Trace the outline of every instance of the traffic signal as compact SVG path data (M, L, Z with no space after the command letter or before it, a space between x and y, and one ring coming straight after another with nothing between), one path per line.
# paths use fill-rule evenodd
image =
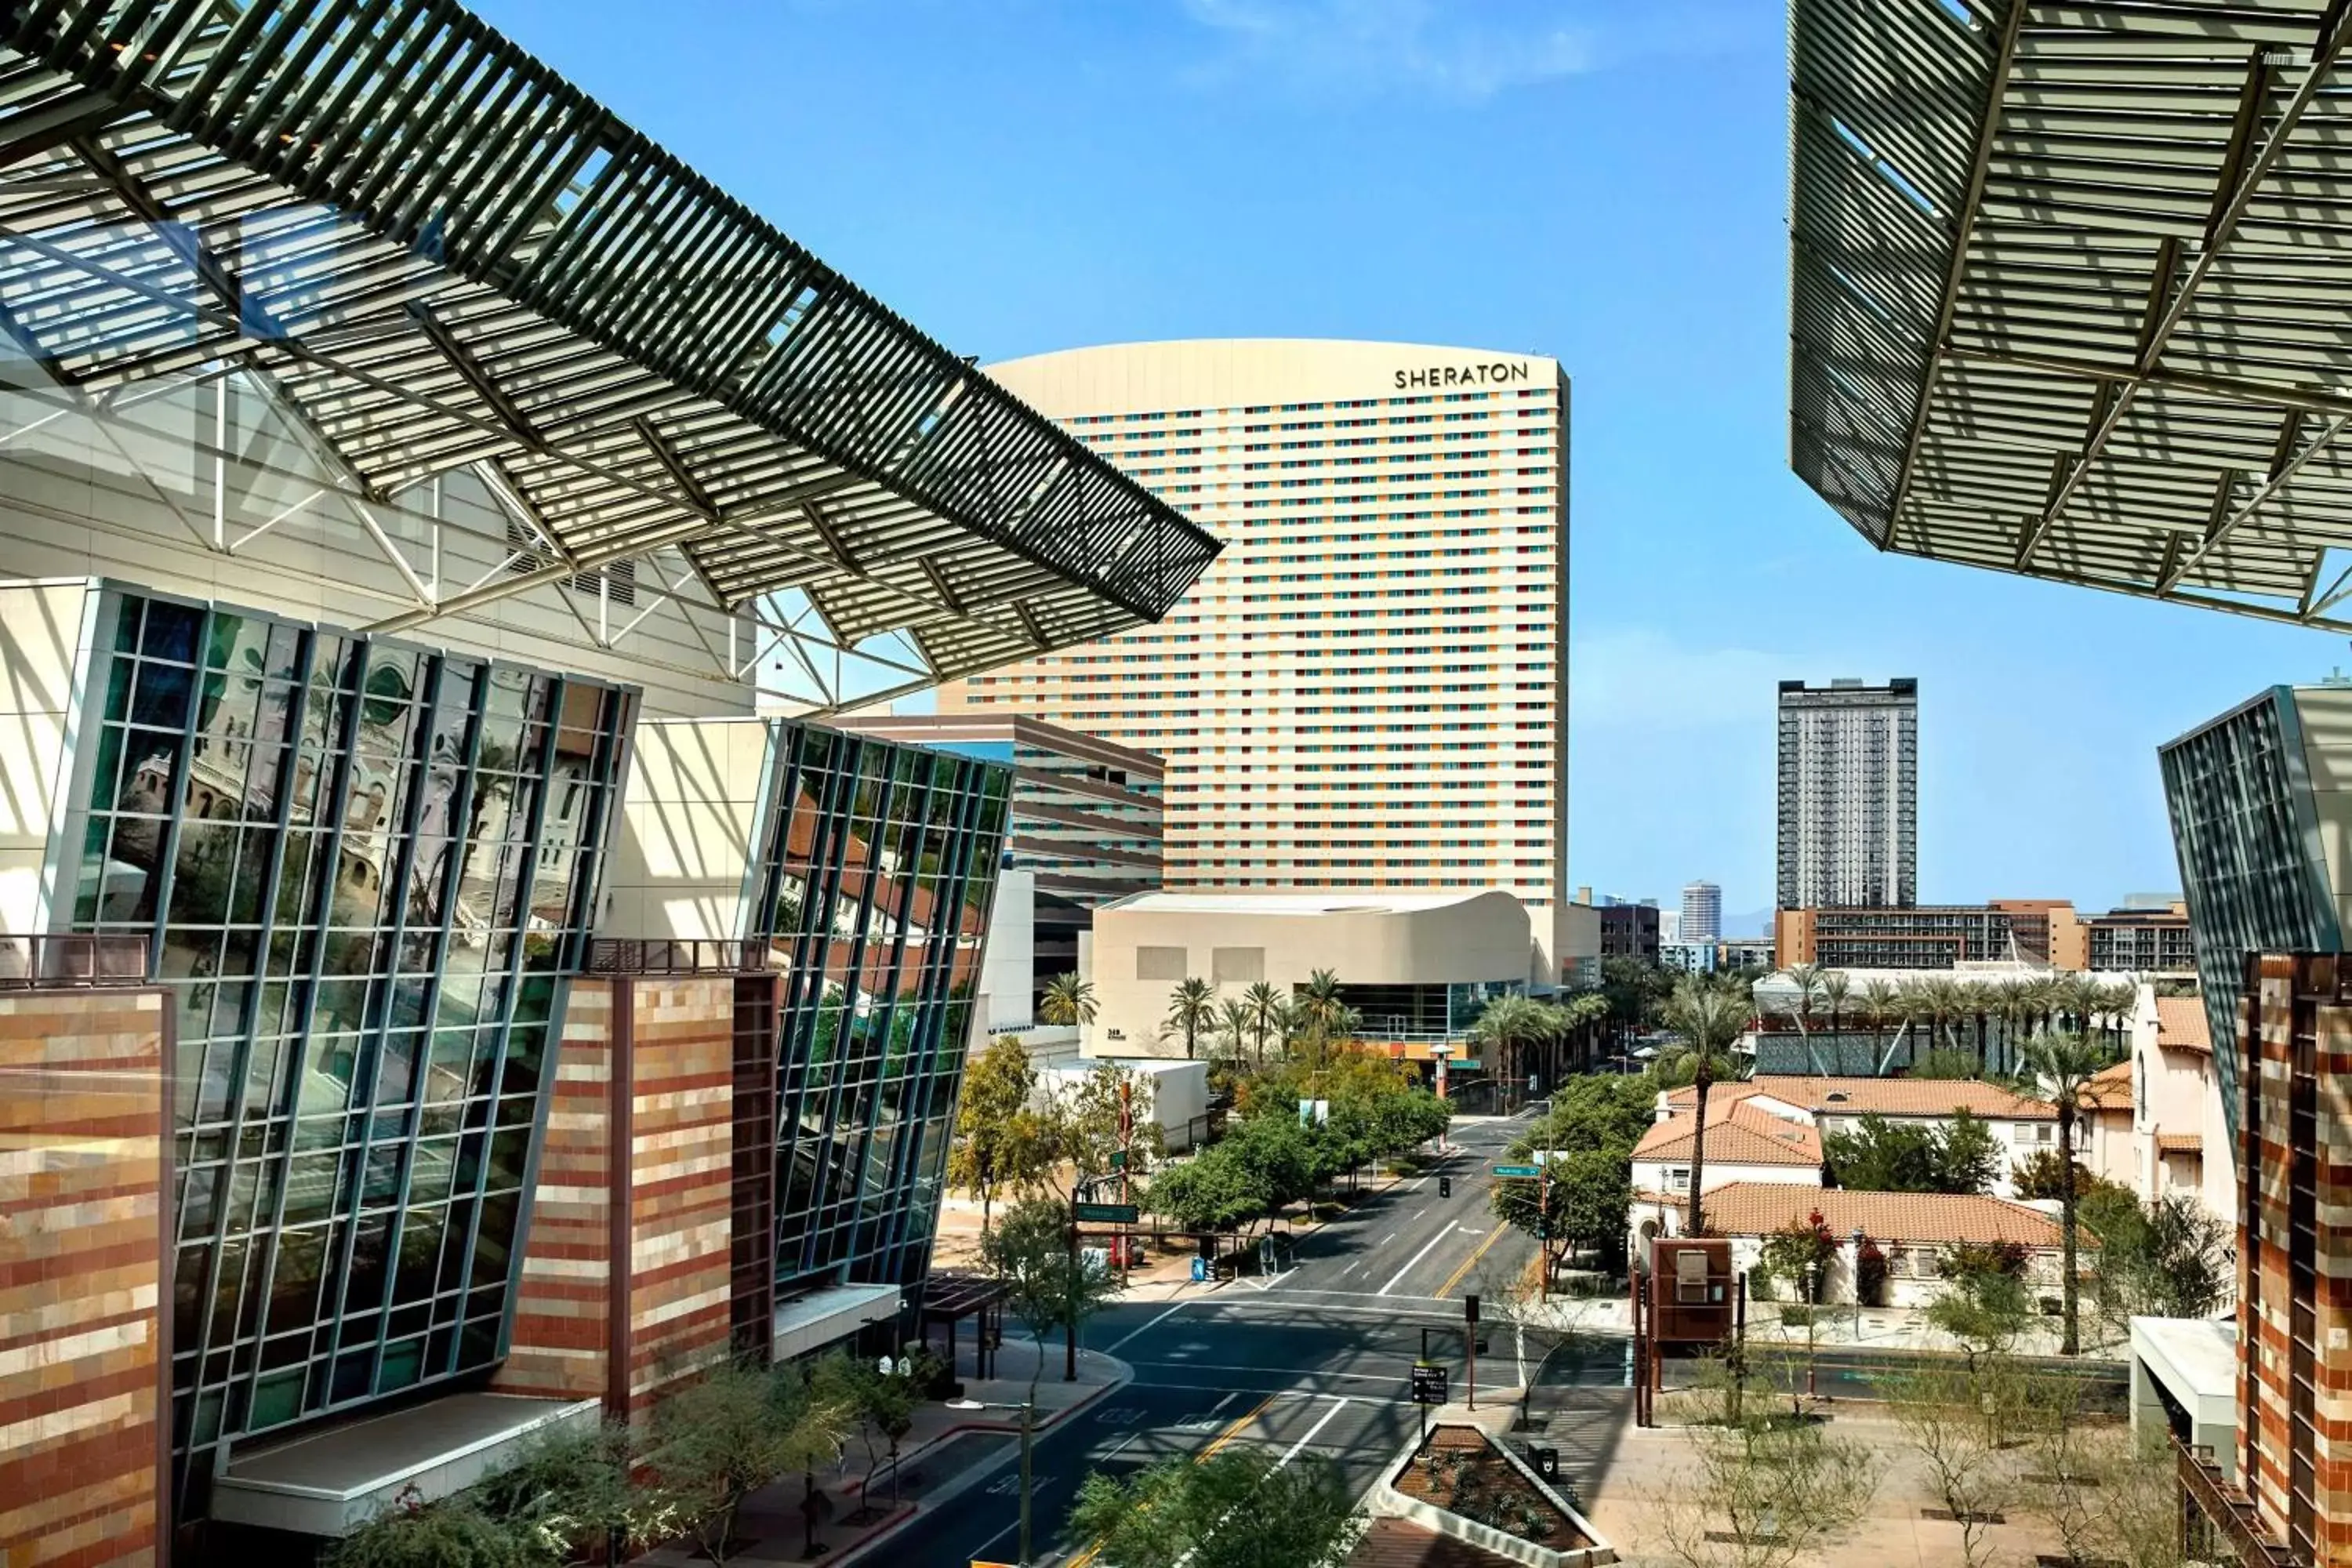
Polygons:
M1451 1175L1441 1174L1439 1178L1438 1194L1441 1198L1451 1197L1452 1189Z
M1465 1293L1464 1298L1465 1323L1475 1326L1480 1321L1480 1296L1475 1293Z

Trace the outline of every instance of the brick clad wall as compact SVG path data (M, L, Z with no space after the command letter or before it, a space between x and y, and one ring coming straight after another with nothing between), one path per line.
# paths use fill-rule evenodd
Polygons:
M630 1057L633 1070L629 1407L641 1413L665 1388L725 1357L729 1344L732 1184L733 977L722 974L635 980Z
M162 1244L169 1015L159 990L0 993L0 1562L11 1568L84 1568L156 1563L165 1403L162 1392L165 1247Z
M2242 1011L2240 1050L2242 1209L2240 1229L2241 1476L2265 1524L2293 1545L2300 1535L2318 1568L2352 1565L2352 957L2263 955L2253 961ZM2297 1208L2295 1153L2299 1145L2308 1152L2308 1196ZM2297 1411L2295 1385L2300 1373L2314 1389L2308 1410ZM2299 1031L2311 1042L2303 1071L2295 1065ZM2299 1515L2294 1501L2298 1487L2313 1499L2309 1512ZM2312 1119L2307 1131L2297 1127L2298 1106Z
M494 1384L499 1391L580 1399L606 1393L611 1237L608 1130L612 1057L612 984L574 980L569 986L550 1112L530 1210L509 1355Z
M495 1385L509 1392L605 1399L611 1412L638 1420L666 1388L725 1355L730 1334L733 979L719 974L576 980L570 991L547 1136L541 1153L509 1354ZM625 1205L627 1270L625 1321L614 1323L611 1290L616 1204ZM617 1339L625 1363L625 1382L614 1376L611 1353ZM617 1172L612 1151L625 1135L631 1156ZM624 1096L614 1094L617 1062Z

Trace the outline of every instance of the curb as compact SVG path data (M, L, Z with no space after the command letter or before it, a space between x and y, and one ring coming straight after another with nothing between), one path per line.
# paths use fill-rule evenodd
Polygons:
M1093 1352L1115 1369L1111 1379L1033 1427L1033 1437L1051 1431L1133 1380L1133 1368L1117 1358ZM835 1568L879 1544L921 1515L927 1504L911 1501L903 1511L828 1553L826 1559ZM920 1456L944 1445L958 1436L976 1432L1017 1436L1020 1427L993 1422L967 1422L947 1427L919 1447L901 1455L898 1463L901 1469ZM945 1502L1002 1467L974 1467L967 1477L961 1477L929 1501L932 1504Z

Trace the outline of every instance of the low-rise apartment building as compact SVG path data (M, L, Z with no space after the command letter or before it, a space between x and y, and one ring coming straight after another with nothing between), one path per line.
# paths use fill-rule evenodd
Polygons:
M1828 969L1948 970L1976 963L2004 962L2076 972L2193 974L2196 952L2185 903L2142 899L2105 913L2082 914L2066 900L1997 900L1979 905L1926 905L1903 908L1811 908L1781 910L1776 913L1774 961L1780 969L1801 963Z
M1709 1096L1711 1126L1717 1101L1741 1101L1761 1112L1805 1123L1822 1137L1853 1131L1864 1115L1941 1126L1962 1110L1983 1120L2005 1156L1992 1192L2003 1199L2013 1195L2013 1167L2037 1152L2055 1147L2056 1110L2053 1105L1981 1080L1760 1074L1744 1081L1717 1084ZM1695 1090L1685 1086L1661 1095L1661 1117L1687 1121L1695 1102Z

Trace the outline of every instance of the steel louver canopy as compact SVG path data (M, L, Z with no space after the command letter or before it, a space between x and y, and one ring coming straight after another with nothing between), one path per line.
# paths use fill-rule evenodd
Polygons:
M2344 631L2352 621L2332 614L2352 595L2352 79L2343 68L2352 19L2343 0L1790 0L1791 462L1798 474L1879 548Z
M463 464L485 471L533 524L535 548L504 578L383 624L405 626L663 548L682 550L714 602L732 607L797 589L842 641L904 632L943 679L1158 619L1215 556L1217 542L464 10L440 0L14 0L0 10L0 333L76 395L101 399L132 382L243 366L264 374L370 493L388 496Z

